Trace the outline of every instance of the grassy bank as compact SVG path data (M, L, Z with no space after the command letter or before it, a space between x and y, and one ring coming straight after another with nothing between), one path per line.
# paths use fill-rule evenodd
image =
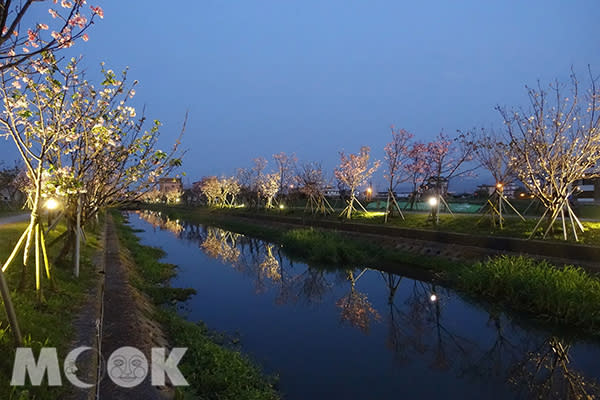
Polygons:
M52 264L53 287L46 279L42 279L42 285L45 301L39 303L34 288L33 253L30 258L29 269L25 281L22 281L21 255L5 272L22 333L25 337L25 346L34 348L36 356L41 346L56 347L60 360L70 351L69 345L75 334L71 321L73 321L86 298L86 293L96 280L92 259L99 246L99 235L97 231L86 231L87 243L82 246L80 278L75 280L72 275L72 264L68 258L63 264ZM46 387L46 381L42 387L25 387L13 388L9 385L14 358L14 346L12 334L7 327L6 315L3 307L0 313L0 353L4 355L0 359L0 392L3 398L18 399L22 398L49 399L60 398L65 392L67 387ZM0 261L6 260L26 226L26 222L0 225ZM60 241L48 249L49 259L53 260L60 249L62 243ZM63 225L48 234L47 243L51 242L65 230Z
M174 300L183 300L193 293L193 290L170 288L165 284L174 273L175 266L157 261L164 255L161 250L141 245L133 229L124 224L123 216L115 212L114 217L121 244L129 250L138 270L133 282L136 287L149 295L157 306L155 318L163 325L172 344L178 347L189 347L179 367L191 386L184 389L178 388L178 397L183 398L193 398L226 400L251 399L277 399L278 395L269 379L262 374L259 368L240 352L222 345L220 337L201 323L190 322L177 315L174 309L168 305Z
M453 215L441 213L439 224L434 225L427 213L419 212L404 212L404 220L398 216L389 219L385 226L411 229L415 229L461 233L477 235L510 237L524 239L529 238L538 220L535 216L529 217L524 221L515 215L507 214L503 229L496 225L492 225L490 216L462 214L457 213ZM312 218L309 214L304 213L302 208L292 208L265 210L258 210L242 208L225 209L218 209L219 213L235 216L242 215L249 212L261 215L283 216L301 219ZM591 245L600 246L600 222L588 221L582 221L585 231L579 234L579 243ZM358 212L353 215L352 223L384 225L384 214L380 210L370 212ZM554 231L549 234L546 240L563 241L562 224L558 220L554 225ZM325 216L320 215L313 217L319 220L332 221L347 221L336 214ZM575 242L572 237L571 226L567 225L568 234L570 242ZM542 238L542 232L539 228L534 238Z
M409 264L431 272L447 285L457 289L473 298L504 306L527 315L565 327L576 327L584 333L600 336L600 311L597 306L600 302L600 281L598 277L573 266L559 266L525 257L499 257L476 263L462 262L451 262L445 259L405 253L367 240L362 240L336 232L305 228L292 229L271 224L267 226L245 220L241 221L233 216L211 212L205 209L193 210L184 210L180 208L163 208L162 211L171 217L198 223L217 225L221 228L256 237L283 245L283 250L293 258L299 258L311 264L345 268L376 264L391 267Z

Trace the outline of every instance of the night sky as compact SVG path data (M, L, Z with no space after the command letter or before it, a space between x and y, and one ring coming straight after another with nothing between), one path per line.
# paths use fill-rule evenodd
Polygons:
M87 2L104 8L105 18L92 27L88 43L78 42L66 55L83 54L89 77L93 77L101 60L116 71L129 66L131 79L139 80L135 106L146 106L146 116L163 121L164 146L175 139L187 109L190 113L183 147L189 148L183 168L190 183L204 175L233 174L236 167L249 166L253 157L268 157L280 151L295 152L301 160L320 161L330 171L337 163L339 149L355 153L362 144L371 146L375 158L382 159L391 124L407 129L426 142L442 130L450 134L477 126L502 127L495 105L526 105L525 85L557 78L566 82L571 66L583 77L588 64L600 75L600 36L596 35L600 4L597 0L459 1L280 1L247 1L201 0L184 2L103 0ZM0 159L16 158L10 142L0 143ZM43 19L48 19L49 2L34 5ZM488 178L480 177L471 186Z

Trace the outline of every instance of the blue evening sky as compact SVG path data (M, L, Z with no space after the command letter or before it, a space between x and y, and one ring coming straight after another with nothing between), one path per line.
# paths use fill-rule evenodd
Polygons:
M87 0L104 8L105 17L91 29L89 43L78 42L71 53L83 54L91 75L102 60L115 71L129 66L131 79L139 80L135 105L145 105L148 117L163 121L164 145L175 139L186 111L190 112L184 146L189 149L183 165L190 182L204 175L233 174L236 167L249 166L253 157L268 157L280 151L295 152L301 160L322 161L329 172L336 165L339 150L356 152L362 144L371 146L374 157L381 160L391 124L407 129L426 142L442 130L450 134L476 126L502 126L494 105L525 105L526 99L524 85L556 78L567 80L571 66L583 77L588 63L600 74L600 37L596 32L600 4L597 0L411 1L366 1L342 0L300 1L265 0L247 1L202 0L172 3L155 1ZM46 19L48 3L37 4ZM0 158L11 158L7 149L1 149Z

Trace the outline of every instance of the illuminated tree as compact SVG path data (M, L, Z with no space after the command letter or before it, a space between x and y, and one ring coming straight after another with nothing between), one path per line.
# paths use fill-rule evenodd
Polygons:
M327 185L327 181L325 177L320 163L305 163L301 165L297 174L297 178L300 186L300 190L307 198L307 203L305 207L306 212L310 206L311 214L321 213L324 215L334 211L325 196L325 190Z
M240 192L240 185L235 177L231 177L229 178L222 178L220 181L221 190L222 194L221 199L221 205L225 207L226 206L233 206L235 203L236 197Z
M207 177L203 178L200 184L200 188L203 194L207 199L207 204L210 206L216 205L217 200L221 195L221 185L218 179L214 177Z
M56 64L50 64L47 73L37 75L31 62L1 74L0 93L4 101L4 109L0 119L2 133L12 139L24 162L31 182L30 194L32 212L29 225L9 258L3 265L5 271L19 250L24 246L23 264L25 269L31 248L35 251L35 283L41 299L41 258L44 262L46 276L50 279L50 268L46 255L43 232L40 228L40 212L46 197L60 198L67 223L67 238L62 254L72 242L77 253L81 227L104 207L117 204L124 199L138 199L156 183L157 179L180 164L180 158L174 157L178 142L168 154L156 148L160 123L156 120L149 131L144 130L144 117L136 117L135 109L125 104L135 93L133 86L125 88L126 72L118 80L112 71L102 69L104 79L99 88L83 79L77 68L78 60L73 59L62 69ZM78 258L76 254L74 274L78 274Z
M353 211L355 211L354 202L358 203L366 212L356 197L356 193L360 186L366 183L367 181L380 165L380 161L375 161L369 169L370 149L368 146L362 146L358 154L351 154L347 155L342 151L340 154L341 163L334 171L336 177L340 185L348 189L350 193L350 198L347 206L340 215L346 215L346 218L350 219Z
M568 92L565 96L565 86L557 82L550 85L546 91L539 82L537 88L527 87L529 98L529 108L512 110L500 107L497 108L504 120L510 140L511 164L523 184L547 208L532 233L532 237L547 216L547 224L543 234L545 238L559 215L561 216L564 240L568 237L566 218L571 221L573 237L578 240L577 230L585 230L569 205L569 200L574 194L576 180L599 176L598 165L600 158L600 112L598 100L599 94L590 70L590 87L580 93L580 84L572 73Z
M429 180L434 186L434 195L436 200L435 204L432 208L432 215L434 223L439 223L439 215L440 203L445 203L442 191L442 183L448 184L452 178L470 173L477 168L461 169L465 164L473 159L474 149L474 142L462 140L462 134L459 138L451 139L442 132L431 142L427 146L426 159L431 173Z
M266 201L265 208L273 208L273 200L278 192L280 187L280 180L279 182L280 175L276 173L269 174L263 175L258 184L258 191L262 197L264 197Z
M385 161L387 170L384 176L389 182L386 206L386 212L384 222L387 222L390 211L390 206L392 202L402 217L403 218L402 212L395 198L394 192L398 184L404 181L407 178L401 174L404 161L406 160L408 151L408 142L414 136L404 129L395 129L392 125L391 129L392 141L386 145L384 149L385 153Z
M297 162L297 158L294 154L288 155L283 152L276 154L272 156L275 161L280 184L279 191L279 195L285 195L291 185L295 183L295 178L294 174L295 166Z
M59 7L48 9L49 16L46 20L35 21L28 26L23 26L30 18L35 7L34 3L44 3L39 0L16 1L6 0L0 2L0 24L1 28L0 39L0 71L7 70L32 59L39 55L45 55L56 50L71 47L77 39L88 40L87 30L94 22L95 17L104 18L104 13L102 8L96 6L84 7L85 1L79 0L61 0ZM34 61L33 64L38 71L44 71L46 67L43 62Z
M487 204L490 210L490 214L492 218L492 224L495 226L497 218L500 228L503 228L504 220L503 215L505 204L513 209L514 212L524 220L520 213L514 208L504 194L504 187L508 184L514 183L515 177L515 173L510 162L509 147L494 131L488 133L482 129L478 134L468 135L462 136L466 140L473 140L475 144L474 151L474 155L482 167L488 171L493 177L495 184L495 189Z
M409 203L412 210L419 194L419 191L425 180L430 174L430 166L427 161L427 146L419 142L415 142L411 146L407 151L407 159L403 166L407 179L411 184L412 188Z

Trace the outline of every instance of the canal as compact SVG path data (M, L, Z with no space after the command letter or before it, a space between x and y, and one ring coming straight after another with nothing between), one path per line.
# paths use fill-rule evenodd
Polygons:
M167 254L163 261L178 265L178 275L170 281L173 287L192 287L198 292L180 308L179 312L191 321L202 320L211 328L238 339L240 348L268 374L279 375L278 387L285 399L512 399L541 399L597 398L599 392L596 383L600 375L600 342L576 339L488 305L466 300L454 291L429 282L410 279L399 274L378 270L376 265L316 267L287 258L284 247L213 227L172 220L153 212L129 213L129 225L142 231L137 233L143 244L163 248Z

